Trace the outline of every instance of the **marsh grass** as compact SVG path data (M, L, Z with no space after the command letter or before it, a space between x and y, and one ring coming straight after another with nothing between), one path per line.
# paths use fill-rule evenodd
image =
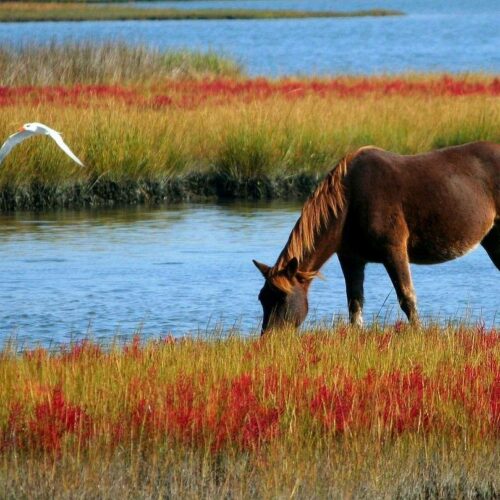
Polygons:
M327 451L306 449L302 450L278 449L257 458L243 454L215 459L200 453L175 453L166 449L150 454L124 450L100 459L75 459L68 457L53 463L32 459L5 457L0 464L0 480L5 498L24 498L27 491L37 493L31 498L101 498L105 499L168 498L204 499L223 498L245 499L266 498L396 498L400 499L431 498L452 500L473 498L495 500L499 492L499 485L495 478L497 446L488 443L479 449L468 450L465 443L451 450L438 442L420 446L413 444L387 445L377 452L369 449L354 450L340 444L332 444Z
M399 323L359 331L340 324L332 329L318 329L313 333L278 332L263 339L234 336L227 337L144 340L136 338L124 345L117 343L106 347L83 341L50 353L40 348L18 352L14 345L4 347L0 355L0 481L5 496L15 498L27 491L36 491L39 497L115 497L252 498L286 497L303 498L348 497L393 498L496 498L500 491L497 469L500 424L499 361L500 338L497 331L478 327L429 325L421 330Z
M346 153L370 144L405 155L477 140L500 142L500 82L492 75L415 75L268 80L243 78L237 65L213 54L165 53L122 45L54 44L50 47L11 49L0 51L0 100L0 138L6 138L24 123L36 120L62 132L69 147L85 162L85 169L78 169L48 137L38 137L25 141L14 149L0 167L0 207L4 210L126 203L161 202L165 200L236 197L251 198L307 196L325 173Z
M314 18L375 17L404 15L399 11L384 9L378 9L351 11L315 11L281 10L229 9L206 9L136 8L129 6L103 4L97 5L88 4L81 2L74 3L18 2L9 2L0 5L0 22L60 21L105 20L201 20L224 19L228 20L237 19L291 19Z
M163 108L145 105L130 105L113 98L95 99L91 96L82 104L60 106L52 102L32 104L27 103L4 107L0 119L0 137L6 137L24 123L31 121L41 121L63 132L68 144L87 165L86 169L79 169L47 138L33 138L21 144L7 157L0 171L0 184L27 185L35 180L52 185L77 181L104 175L114 180L160 179L193 172L219 172L234 178L290 176L302 173L323 174L342 156L355 148L370 144L400 153L418 153L438 147L480 139L500 142L500 107L496 98L485 96L453 97L399 96L367 96L363 99L355 98L321 97L312 95L293 101L279 95L262 101L241 102L228 100L227 104L213 104L209 101L197 107L168 106Z
M0 86L30 86L92 84L121 84L157 82L167 78L237 77L243 75L243 67L233 60L210 51L200 52L183 50L162 52L153 48L142 46L133 46L118 42L113 42L96 44L91 42L66 43L62 44L53 42L44 46L25 44L18 47L0 46Z

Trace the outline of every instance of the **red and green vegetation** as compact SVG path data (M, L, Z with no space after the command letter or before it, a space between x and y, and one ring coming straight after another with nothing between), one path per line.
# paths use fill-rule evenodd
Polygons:
M56 21L111 20L184 20L239 19L292 19L315 18L375 17L403 15L402 12L384 9L376 9L353 11L316 11L282 10L232 9L205 9L135 8L130 6L114 5L90 5L86 2L69 3L65 2L7 2L0 5L0 22Z
M316 181L350 150L370 144L404 154L423 152L434 148L477 140L500 142L500 79L487 75L404 75L394 76L266 79L244 77L238 65L212 54L164 53L123 46L54 45L48 48L3 49L0 53L0 136L4 139L25 122L39 121L63 132L66 141L87 166L80 170L48 139L41 138L25 141L7 157L0 170L0 190L11 193L12 200L24 189L44 187L58 193L70 186L82 186L81 192L97 188L104 183L164 182L194 176L201 178L197 194L205 195L206 175L214 175L231 196L234 187L256 179L252 196L268 196L261 186L270 179L290 179L303 174ZM309 194L310 182L300 194Z
M361 331L340 325L333 329L304 333L279 332L262 339L234 337L205 340L189 338L142 341L137 337L127 344L106 347L85 340L50 353L41 347L18 352L12 347L4 347L0 354L0 483L8 498L34 490L41 496L94 496L123 494L127 497L147 496L224 497L402 497L495 498L500 492L498 461L500 449L500 333L495 329L427 326L422 330L400 324Z
M0 183L29 184L32 180L55 185L85 180L89 176L104 175L115 181L160 178L196 172L219 171L233 178L285 175L307 172L321 175L348 151L364 145L372 144L401 153L414 153L475 140L500 141L500 84L497 78L452 76L410 77L342 78L319 80L231 80L227 79L167 80L149 85L110 85L22 86L0 88L0 136L6 137L27 121L41 121L64 133L68 143L87 165L86 170L78 170L49 140L28 141L17 147L6 160L0 173Z

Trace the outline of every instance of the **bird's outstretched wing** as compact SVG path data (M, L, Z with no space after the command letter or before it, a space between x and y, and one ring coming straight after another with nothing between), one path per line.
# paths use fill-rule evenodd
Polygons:
M26 139L36 134L37 133L28 130L25 130L12 134L5 142L0 149L0 165L4 159L16 145L20 143Z
M39 123L34 123L30 125L36 126L36 130L22 130L10 136L0 149L0 165L3 160L15 146L30 137L37 135L49 135L64 152L72 159L81 166L84 166L80 159L73 153L63 140L60 134L46 125Z
M71 150L64 141L59 133L49 128L48 130L48 134L65 153L77 163L81 166L83 167L84 165L81 161Z

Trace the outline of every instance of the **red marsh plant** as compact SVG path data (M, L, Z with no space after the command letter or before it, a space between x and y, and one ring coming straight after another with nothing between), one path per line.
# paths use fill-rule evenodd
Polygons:
M91 418L81 406L68 403L61 388L56 386L47 395L44 401L37 402L31 413L19 402L13 402L10 407L7 422L2 431L0 442L0 450L5 451L11 448L18 450L38 450L56 454L60 454L64 440L65 449L80 448L87 444L93 430Z
M433 97L488 96L495 97L500 95L500 82L498 78L486 77L478 78L444 75L440 77L384 77L362 78L343 77L330 79L279 80L255 79L232 79L168 80L163 83L146 86L97 85L43 86L0 87L0 106L10 106L19 103L27 103L35 105L43 103L78 106L118 101L130 106L150 107L156 109L173 106L184 108L194 108L207 103L214 105L224 105L231 101L249 102L266 100L275 97L295 100L310 96L348 98L358 98L373 94L383 96L426 96Z
M27 141L15 148L5 161L0 172L0 185L13 189L39 184L49 187L79 184L93 186L97 178L105 182L158 181L184 174L217 173L224 179L240 181L247 179L285 177L301 173L321 176L348 152L369 144L402 154L413 154L441 147L479 140L499 142L500 118L497 81L490 77L407 77L342 78L319 80L188 80L166 80L152 84L79 85L43 87L0 87L0 135L5 138L27 121L40 121L63 133L66 141L87 166L85 170L78 169L60 153L56 146L42 139Z
M393 329L362 333L346 329L295 336L287 333L262 340L229 339L216 341L188 340L144 343L137 337L121 348L104 349L87 341L51 354L40 348L20 355L5 351L0 359L0 398L3 410L0 414L0 453L39 453L57 456L103 447L111 450L135 446L147 451L165 445L178 449L204 450L216 455L228 450L254 452L280 444L327 443L334 439L358 442L379 443L408 436L421 441L435 435L451 442L466 434L471 444L478 440L497 440L500 432L500 334L496 331L430 328L423 332L408 327L399 333Z

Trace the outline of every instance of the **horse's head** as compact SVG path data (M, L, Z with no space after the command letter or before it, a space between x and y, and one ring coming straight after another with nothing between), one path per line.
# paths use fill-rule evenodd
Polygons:
M253 262L265 278L265 283L259 294L259 299L263 308L262 334L272 328L281 327L289 325L297 328L304 320L308 311L308 303L307 294L310 283L314 274L312 273L304 273L298 270L298 262L296 258L292 258L283 269L277 270L254 260Z

